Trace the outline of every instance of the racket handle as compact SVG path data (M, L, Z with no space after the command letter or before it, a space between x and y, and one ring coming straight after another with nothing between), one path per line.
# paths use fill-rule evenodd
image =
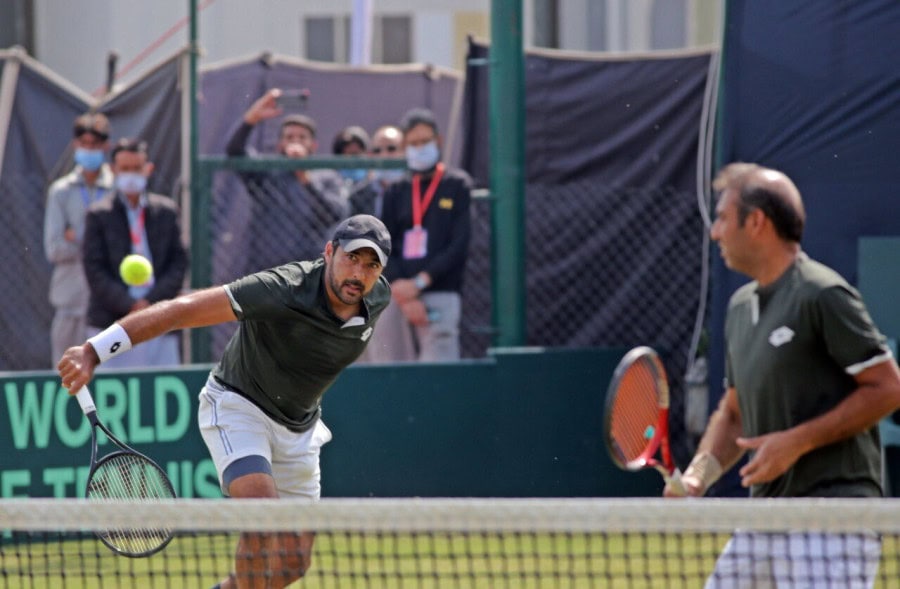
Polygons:
M687 496L687 491L681 479L682 473L678 468L676 468L667 479L666 481L669 491L681 497Z
M81 408L85 415L96 412L96 408L91 394L88 388L85 386L80 389L76 395L78 401Z

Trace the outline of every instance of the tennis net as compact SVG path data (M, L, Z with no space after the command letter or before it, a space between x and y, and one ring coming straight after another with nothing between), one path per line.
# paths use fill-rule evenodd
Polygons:
M778 587L867 587L865 569L870 570L877 588L900 587L900 500L844 500L834 499L748 500L726 499L676 500L630 499L325 499L316 503L283 500L173 500L142 504L64 499L8 499L0 501L0 587L131 588L209 588L234 570L237 541L241 533L273 538L284 532L316 530L311 567L304 578L290 587L441 588L652 588L702 587L711 574L719 587L762 587L767 574L775 574L781 581ZM117 557L93 533L134 528L175 529L177 535L163 551L146 558ZM275 563L288 563L292 554L270 553L268 574L257 565L259 586L281 586ZM732 560L716 563L728 543Z

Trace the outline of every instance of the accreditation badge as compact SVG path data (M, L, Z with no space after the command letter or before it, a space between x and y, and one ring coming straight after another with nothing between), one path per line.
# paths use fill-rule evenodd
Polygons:
M427 254L427 230L419 226L405 231L403 245L403 259L417 259L424 258Z

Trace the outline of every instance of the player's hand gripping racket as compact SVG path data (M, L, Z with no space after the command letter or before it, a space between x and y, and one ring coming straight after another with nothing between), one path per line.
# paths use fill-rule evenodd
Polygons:
M116 438L106 426L98 419L93 399L88 389L84 387L76 395L79 403L91 426L91 464L86 487L86 498L95 501L117 500L138 502L150 500L171 499L175 497L173 486L165 473L154 461L131 448ZM142 557L149 556L163 549L173 537L173 531L168 529L131 528L99 530L95 533L103 543L116 553L131 557ZM119 449L97 459L97 428L103 431L106 435Z
M669 389L665 370L656 352L651 347L641 346L630 350L619 363L615 371L607 393L605 413L605 431L608 450L613 462L623 470L636 471L652 467L662 474L671 491L680 495L687 494L680 479L681 474L674 464L671 453L668 431Z

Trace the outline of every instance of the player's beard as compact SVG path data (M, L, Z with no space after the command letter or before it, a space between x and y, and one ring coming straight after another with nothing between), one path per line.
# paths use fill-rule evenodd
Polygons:
M355 305L360 303L365 294L365 286L361 281L355 280L345 280L340 283L335 279L333 270L330 266L327 270L326 275L330 288L337 298L345 305ZM356 286L359 290L359 295L346 294L343 290L343 286Z

